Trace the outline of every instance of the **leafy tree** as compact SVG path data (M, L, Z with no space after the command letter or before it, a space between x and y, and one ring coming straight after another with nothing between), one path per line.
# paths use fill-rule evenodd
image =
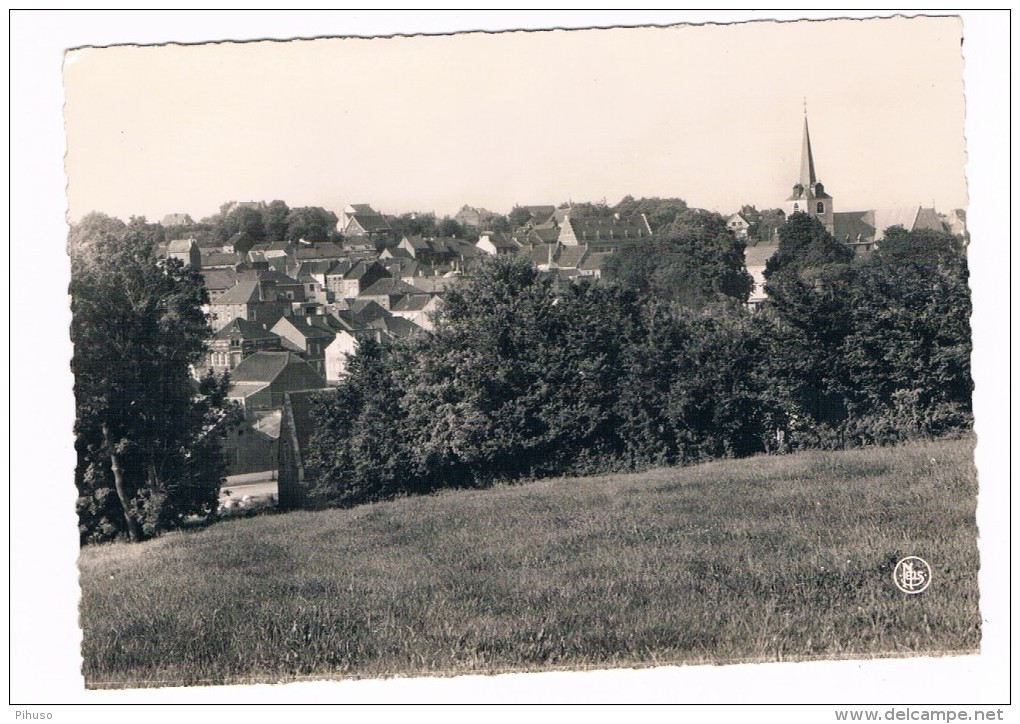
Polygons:
M431 213L406 213L399 216L388 216L387 220L390 225L393 236L398 240L406 236L434 237L438 235L438 227L435 215Z
M68 238L68 248L72 253L86 245L104 239L121 235L127 228L123 221L100 212L92 211L87 214L78 222L71 226Z
M268 241L283 241L286 237L288 228L288 224L287 220L290 210L286 203L281 200L274 200L267 205L262 211L263 224L265 231L265 236Z
M465 235L464 227L452 217L447 216L440 221L437 228L438 236L445 237L463 238Z
M766 262L765 277L768 281L785 270L792 273L823 269L832 265L846 265L853 259L854 254L852 250L832 237L818 219L802 212L798 212L791 215L779 229L779 246L777 252Z
M509 223L513 227L522 226L531 220L532 216L528 208L519 206L514 206L507 218Z
M636 199L628 195L616 205L615 210L623 215L636 214L644 214L654 232L665 228L674 222L678 215L688 211L689 207L683 199L677 198L660 198L656 197Z
M334 213L320 207L300 207L291 210L286 218L287 226L286 237L288 241L296 242L300 240L311 242L323 242L332 240L335 236L338 219Z
M725 219L716 214L699 210L688 210L678 214L673 222L648 242L625 248L608 259L603 268L604 275L651 299L675 301L692 308L700 308L716 302L743 303L754 285L744 266L744 244L726 228Z
M357 353L350 359L346 376L334 392L321 393L315 408L316 432L309 444L309 479L315 481L308 492L310 500L323 505L348 505L389 498L400 492L415 490L411 480L408 447L402 436L403 426L399 404L401 391L395 384L388 352L370 338L360 343Z
M896 228L887 230L878 252L857 267L850 300L851 330L843 344L843 364L846 370L854 432L863 442L889 442L915 435L934 435L971 425L971 308L966 259L962 243L949 234L924 230L909 232Z
M83 541L102 539L125 533L135 542L181 522L187 515L213 513L224 468L217 441L228 419L225 379L206 379L196 386L188 370L203 355L210 330L201 306L208 302L199 274L175 259L156 259L154 231L141 219L133 219L121 234L104 233L80 241L71 249L72 367L75 374L76 426L78 461L79 510Z

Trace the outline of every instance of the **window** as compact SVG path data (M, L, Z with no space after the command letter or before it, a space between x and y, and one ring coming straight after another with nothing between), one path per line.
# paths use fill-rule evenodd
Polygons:
M795 212L799 211L799 203L795 203L793 206L794 213Z
M826 213L825 212L824 204L823 202L819 202L817 203L816 212L820 214Z

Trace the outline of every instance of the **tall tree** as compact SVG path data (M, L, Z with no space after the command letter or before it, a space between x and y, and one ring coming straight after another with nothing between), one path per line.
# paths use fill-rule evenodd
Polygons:
M104 234L81 241L71 248L72 367L75 377L79 502L83 541L125 532L136 541L181 522L187 515L213 512L224 468L216 440L228 418L224 380L208 379L196 385L189 375L190 367L203 355L210 330L201 306L209 301L198 273L175 259L160 259L154 255L155 237L143 220L134 220L121 234Z
M290 210L286 203L281 200L273 200L262 210L263 224L267 241L280 241L285 240L288 226L287 220Z
M286 240L295 242L301 240L309 242L322 242L331 240L335 236L338 217L332 212L320 207L300 207L291 210L286 218L287 224Z
M720 215L697 209L690 209L677 213L673 221L647 242L626 248L606 261L603 272L608 279L617 281L649 298L675 301L689 307L700 308L716 302L743 303L747 298L753 283L744 266L744 243L733 235Z

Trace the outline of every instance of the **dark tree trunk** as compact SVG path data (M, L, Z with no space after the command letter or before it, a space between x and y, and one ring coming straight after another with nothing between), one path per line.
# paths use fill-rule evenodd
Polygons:
M115 446L107 424L103 422L102 429L105 444L109 454L115 487L127 526L131 542L137 542L142 539L141 532L136 522L130 512L130 500L125 487L123 473Z

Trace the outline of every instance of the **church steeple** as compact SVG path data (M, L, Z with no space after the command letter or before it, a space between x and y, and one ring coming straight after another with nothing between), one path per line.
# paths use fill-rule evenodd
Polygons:
M808 188L817 182L811 145L809 131L807 115L805 111L803 134L801 166L799 181L805 188Z
M825 190L823 185L817 178L805 104L800 171L797 182L793 187L792 194L787 198L784 209L788 216L794 213L806 213L815 217L825 225L829 233L833 233L834 222L832 197Z

